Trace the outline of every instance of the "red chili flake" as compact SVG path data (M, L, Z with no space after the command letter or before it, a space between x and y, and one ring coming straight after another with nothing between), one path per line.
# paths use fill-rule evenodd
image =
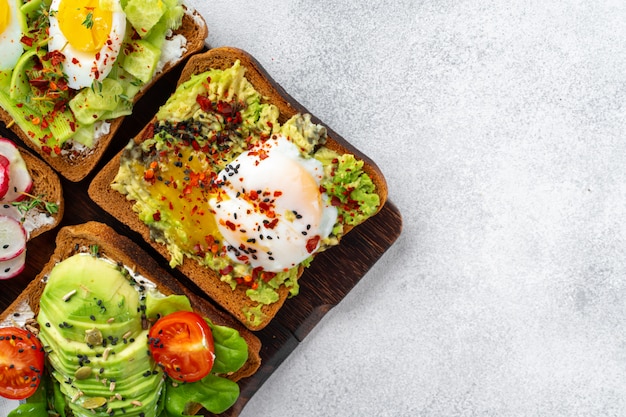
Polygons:
M306 247L308 253L313 253L313 252L317 247L318 244L320 240L320 236L318 235L315 236L307 240Z
M146 170L144 174L144 179L148 181L152 180L154 177L154 170L150 168Z
M264 223L264 227L268 229L274 229L278 222L278 218L274 218L271 222L268 222Z
M257 200L258 198L258 192L257 194L256 190L251 190L249 194L249 198L252 200Z
M153 216L152 215L154 221L160 221L161 219L161 215L160 211L158 211L154 213Z
M236 225L229 220L228 219L225 223L225 226L232 230L232 231L236 230Z
M55 144L54 149L55 154L60 155L61 153L61 149L57 144L56 146Z
M201 110L205 112L213 111L213 107L210 100L206 96L198 95L196 97L196 101L200 106Z
M229 265L223 268L219 271L221 275L226 275L233 271L234 267L231 265Z
M65 59L65 55L61 52L57 50L48 53L51 63L53 66L57 66L61 64Z
M47 154L50 155L52 151L52 149L48 146L44 145L43 147L42 145L42 151Z
M231 104L228 103L223 101L219 101L217 104L217 111L222 114L224 115L229 114L231 114L233 109L231 105Z
M17 102L16 107L21 108L23 105L23 103L18 103Z
M30 37L24 36L22 36L20 40L22 43L29 47L32 47L34 40L35 39Z
M79 60L76 58L72 58L72 64L76 64L75 65L79 63Z
M267 125L268 127L273 128L273 123L269 121L268 120Z
M49 84L47 80L43 80L43 79L38 78L36 79L29 79L29 81L30 85L36 88L41 91L43 91L47 90Z
M331 199L331 205L335 207L341 206L342 203L341 203L340 199L336 196L332 196Z
M259 204L259 208L263 211L269 211L271 207L269 203L264 202L260 202Z
M275 272L263 271L260 275L261 279L265 282L269 282L270 280L276 276L276 274Z
M280 191L274 191L273 196L276 197L280 197L282 194L282 192Z

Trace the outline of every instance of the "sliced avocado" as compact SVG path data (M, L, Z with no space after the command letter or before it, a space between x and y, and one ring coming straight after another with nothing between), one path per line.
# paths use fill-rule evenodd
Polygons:
M132 103L127 100L123 95L124 89L120 82L106 77L101 83L95 82L91 88L84 88L74 97L70 100L69 105L79 123L82 123L87 125L92 124L96 121L111 118L107 115L114 114L118 116L130 114L132 110Z
M131 284L124 269L109 261L86 254L78 254L57 264L50 273L40 303L40 311L37 318L40 325L40 338L48 353L47 359L51 367L51 373L74 416L92 416L92 408L99 416L112 411L116 415L151 415L149 411L158 409L164 382L163 373L151 358L147 342L148 331L142 328L142 307L137 290ZM96 339L86 338L94 343L86 343L85 332L97 328Z
M129 283L125 276L117 265L102 260L87 254L79 254L71 257L56 265L49 275L45 289L41 297L40 305L44 309L50 306L56 310L48 310L51 319L57 318L57 323L66 320L80 321L96 325L105 325L112 316L117 321L139 320L137 313L140 306L138 293Z
M166 7L162 0L128 0L124 9L127 19L131 24L140 37L145 37L161 18L166 11Z
M129 43L128 48L129 52L125 56L121 65L125 70L144 83L148 83L153 77L161 52L159 48L144 40L136 40Z

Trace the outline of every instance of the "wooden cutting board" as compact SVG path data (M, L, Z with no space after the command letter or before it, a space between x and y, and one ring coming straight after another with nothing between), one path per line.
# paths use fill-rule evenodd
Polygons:
M262 366L255 375L240 381L241 394L237 403L222 416L233 417L238 415L250 398L331 308L339 303L396 240L401 233L402 219L399 210L390 200L385 205L377 215L355 229L343 238L340 245L317 256L311 267L306 270L300 280L300 294L288 300L270 325L256 333L263 345L261 352ZM137 235L98 207L87 195L87 189L95 173L133 137L139 132L174 89L180 68L164 78L137 104L132 118L127 118L95 171L80 182L76 183L62 179L63 190L66 203L64 219L59 227L78 224L93 220L106 223L118 232L131 238L156 259L159 264L191 288L195 288L185 277L170 269L166 261ZM57 228L30 241L27 246L27 267L18 277L0 282L0 312L8 306L37 274L53 253ZM11 132L0 125L0 135L20 143L19 139Z

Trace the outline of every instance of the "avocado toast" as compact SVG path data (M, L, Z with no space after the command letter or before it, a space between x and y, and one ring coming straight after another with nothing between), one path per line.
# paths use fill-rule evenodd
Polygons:
M109 227L94 221L86 224L62 228L57 236L57 249L44 269L26 289L0 316L3 326L16 325L14 312L19 312L20 326L39 334L48 356L47 371L55 377L44 381L41 385L54 395L56 405L65 404L76 415L108 415L112 412L130 415L160 416L164 406L177 408L189 415L201 410L200 402L216 413L226 410L237 397L238 388L235 382L254 373L260 364L258 339L230 317L224 315L204 300L196 296L158 268L152 260L127 238L118 235ZM215 348L215 362L210 374L197 383L177 383L173 373L165 379L166 368L156 365L147 353L150 348L145 330L177 310L189 310L189 306L210 322ZM230 353L224 357L224 350Z
M249 328L257 331L268 324L289 296L298 293L298 279L316 254L339 243L340 239L353 228L378 212L386 200L387 190L384 178L375 164L314 118L277 86L252 57L243 51L233 48L216 48L191 58L183 70L177 90L155 117L131 143L98 173L89 189L90 197L112 215L139 233L158 251L209 295ZM228 177L243 181L244 166L265 165L270 155L281 154L286 163L270 164L266 168L291 166L303 175L292 176L288 167L276 175L275 183L237 189L237 184L229 184ZM310 191L295 196L299 209L278 209L280 199L288 188ZM300 221L304 212L315 206L320 215L314 222ZM274 269L272 264L279 249L286 255L287 261ZM227 242L228 229L243 236L244 241L236 243ZM237 200L241 196L247 205L219 212L229 203ZM293 233L289 238L273 233L282 224ZM282 242L298 242L276 250L267 241L277 242L282 236ZM245 180L266 177L246 170ZM293 257L290 248L300 249L301 258ZM250 228L242 225L249 219L256 219ZM209 164L196 167L199 158ZM216 235L206 230L220 229ZM245 161L232 158L252 157ZM198 216L210 219L192 220ZM308 194L317 194L310 201ZM158 200L165 204L152 204Z
M72 181L79 181L92 171L118 130L125 116L131 114L133 106L157 80L189 56L203 48L208 31L205 21L195 10L188 9L177 0L157 1L132 0L99 2L88 0L30 0L17 9L17 19L23 22L23 37L14 42L23 46L23 52L18 61L0 71L0 120L28 146L63 176ZM93 45L82 45L83 39L104 38L96 29L100 26L92 24L101 17L93 14L100 9L109 14L109 28L101 49ZM75 86L72 81L83 76L88 79ZM74 14L85 15L85 20L74 18ZM79 35L79 31L88 29L94 32ZM69 54L75 44L78 52ZM74 27L68 27L68 21L74 21ZM58 22L59 28L52 32Z

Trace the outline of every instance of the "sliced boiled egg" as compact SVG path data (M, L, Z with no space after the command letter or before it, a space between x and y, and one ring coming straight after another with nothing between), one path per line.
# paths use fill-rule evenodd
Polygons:
M109 74L121 48L126 28L126 18L118 0L103 2L99 0L53 0L50 6L49 51L60 51L65 57L63 64L63 72L67 75L69 88L78 89L91 86L94 80L101 81Z
M20 0L0 0L0 49L2 52L2 56L0 60L0 70L5 70L14 68L19 58L23 52L23 47L21 43L21 39L27 28L24 15L19 10L22 3Z
M274 136L241 154L219 173L217 183L219 187L217 196L209 200L219 231L222 235L230 257L237 262L261 268L266 271L278 272L292 268L302 262L318 249L322 240L330 235L337 218L337 209L330 205L328 197L320 191L320 182L323 177L323 165L314 158L306 158L301 155L296 145L283 136Z

